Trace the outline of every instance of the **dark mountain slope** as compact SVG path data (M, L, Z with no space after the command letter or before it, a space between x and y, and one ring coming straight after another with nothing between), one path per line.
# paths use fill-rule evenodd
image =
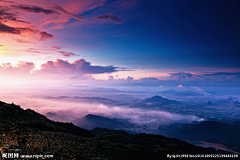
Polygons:
M0 103L0 111L1 123L0 132L8 132L14 129L15 130L35 130L52 131L56 131L74 134L77 135L87 137L94 137L94 135L88 131L84 129L77 127L70 123L67 123L55 122L48 119L44 116L34 111L29 109L25 110L21 109L20 106L19 106L12 104L8 104L1 102Z
M116 118L112 119L105 117L97 115L95 115L89 114L81 118L74 120L73 123L77 126L86 129L92 129L97 127L104 128L114 129L116 128L130 126L131 124L125 120L119 119Z
M118 130L112 130L100 128L93 128L95 129L89 131L96 135L105 140L111 141L124 144L134 144L141 145L148 148L152 149L167 148L171 150L179 150L180 152L191 153L213 153L216 151L214 150L208 149L192 145L177 139L171 138L166 138L160 135L150 135L142 133L140 134L130 134L124 131Z
M208 106L214 106L214 104L210 101L209 101L205 104Z
M88 131L77 127L71 124L67 123L54 122L48 119L44 116L30 109L24 110L13 104L9 104L0 102L0 152L6 153L7 152L13 152L14 149L20 149L22 154L27 155L31 155L48 153L49 155L53 155L54 159L70 159L85 160L90 159L127 160L143 160L150 159L152 160L167 159L167 154L188 153L194 152L194 146L178 140L171 139L167 139L161 136L148 135L144 134L140 134L132 138L130 134L125 134L127 133L120 130L121 134L117 137L116 141L121 140L120 136L122 136L122 141L119 143L112 142L101 139ZM214 150L207 150L203 153L216 153ZM130 143L122 143L127 141L128 138ZM0 154L0 159L2 158Z
M211 142L218 142L218 143L234 147L236 148L236 150L240 151L240 126L236 125L232 125L224 123L213 121L204 121L199 123L193 124L172 124L167 127L160 127L159 130L162 130L169 137L174 137L180 139Z
M163 97L156 95L158 96L156 96L149 98L145 99L140 103L144 104L159 105L176 104L180 104L181 102L173 100L168 100L170 99L164 98Z

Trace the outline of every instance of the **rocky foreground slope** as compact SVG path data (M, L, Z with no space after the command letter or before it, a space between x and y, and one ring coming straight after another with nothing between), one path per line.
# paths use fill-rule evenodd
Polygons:
M206 149L197 147L178 140L174 140L159 136L156 137L152 135L150 136L146 135L134 136L122 134L124 141L116 140L104 136L103 139L99 136L95 136L94 133L100 135L100 131L103 133L100 129L90 132L75 126L70 123L63 123L51 121L44 116L30 109L24 110L17 105L0 102L0 140L1 152L19 152L21 154L35 155L33 154L50 154L54 156L54 159L75 159L79 160L92 159L125 160L145 160L150 159L152 160L167 159L166 153L174 154L181 153L196 153L198 149L202 153L216 153L216 151L211 149ZM150 141L151 145L144 142L144 140ZM117 132L112 132L115 137ZM118 134L116 138L120 138ZM111 134L107 129L108 134ZM129 140L129 143L125 142ZM153 143L157 143L154 146Z

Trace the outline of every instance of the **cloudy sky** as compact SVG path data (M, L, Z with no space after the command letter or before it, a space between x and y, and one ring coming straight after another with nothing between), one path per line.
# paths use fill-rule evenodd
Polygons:
M133 80L144 81L170 80L175 81L196 81L196 83L209 82L239 83L240 77L240 8L240 0L150 0L57 0L43 0L39 1L19 0L0 0L0 73L1 79L8 77L19 77L23 79L40 77L72 80L81 79L94 79L124 80L128 82Z

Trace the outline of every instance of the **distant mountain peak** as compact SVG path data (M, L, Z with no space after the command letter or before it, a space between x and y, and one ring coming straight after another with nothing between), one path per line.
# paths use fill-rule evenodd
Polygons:
M235 101L234 104L236 105L240 104L238 101Z
M120 127L122 127L127 124L129 123L125 120L114 118L109 118L104 116L91 114L88 114L83 117L76 119L73 121L73 125L74 123L75 125L85 129L92 129L97 127L104 128L108 128L112 129Z
M233 98L230 96L229 95L228 100L229 102L233 102Z
M156 96L149 98L143 100L142 103L146 104L150 105L148 104L152 105L167 104L178 103L178 101L172 100L170 100L166 98L164 98L160 96L156 95Z
M156 95L157 96L152 97L152 99L167 99L160 96Z
M209 106L214 106L214 104L210 101L207 102L209 103L205 104Z
M100 115L88 114L83 117L82 118L94 119L98 118L96 119L110 119L108 118Z
M145 99L144 101L149 101L149 103L153 102L157 102L165 100L166 102L166 100L169 101L167 98L164 98L160 96L156 95L157 96L154 96L150 98Z

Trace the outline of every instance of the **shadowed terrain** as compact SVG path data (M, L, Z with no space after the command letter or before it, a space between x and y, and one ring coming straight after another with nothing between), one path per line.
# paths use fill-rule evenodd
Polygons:
M4 152L11 152L15 149L20 149L22 154L41 154L45 153L52 154L57 159L98 159L112 159L116 160L129 159L143 159L141 160L150 159L167 159L165 154L174 153L216 153L216 151L211 149L206 149L189 144L180 140L164 138L163 136L147 135L148 134L131 135L123 131L112 131L104 129L96 129L92 130L92 133L88 131L75 126L70 123L60 123L49 120L44 116L32 110L23 110L17 105L0 102L0 115L1 119L0 123L1 143L1 149ZM94 134L98 136L97 138ZM106 137L106 133L108 133ZM115 143L114 139L115 136Z

